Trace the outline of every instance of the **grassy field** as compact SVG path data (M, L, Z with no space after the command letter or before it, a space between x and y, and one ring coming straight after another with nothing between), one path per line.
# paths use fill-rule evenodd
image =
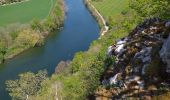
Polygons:
M0 26L4 26L8 24L15 23L24 23L29 22L34 19L42 19L46 17L49 13L52 8L53 5L56 0L32 0L25 2L12 5L2 6L0 6Z
M127 10L128 4L128 0L102 0L100 1L93 1L92 3L104 17L113 16L115 16L121 13L121 11L125 10L126 8Z

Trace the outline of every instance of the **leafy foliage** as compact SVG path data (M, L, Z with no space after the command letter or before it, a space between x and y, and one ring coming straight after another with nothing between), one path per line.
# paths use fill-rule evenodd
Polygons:
M91 44L90 49L86 52L80 52L76 54L73 60L67 69L65 69L62 73L55 75L54 75L48 80L46 80L42 82L43 86L37 93L37 95L32 96L33 99L38 100L44 100L44 98L60 98L64 100L80 100L86 99L88 95L93 93L98 86L100 86L100 79L101 75L105 68L109 67L109 66L114 64L114 57L110 57L106 56L107 47L111 45L112 45L113 41L117 39L125 36L129 34L126 34L131 31L143 18L147 17L156 17L167 18L169 17L168 13L169 5L168 7L169 1L167 0L133 0L130 2L130 6L132 9L129 8L125 10L126 9L128 5L126 0L125 6L118 10L118 12L111 13L106 11L106 9L111 8L112 8L112 6L106 7L106 6L114 4L115 6L115 4L111 2L123 3L119 0L112 1L114 0L109 0L109 2L105 0L92 0L93 3L96 7L105 17L106 18L108 18L108 23L110 27L110 29L108 33L100 39L95 41ZM151 73L150 72L156 64L160 65L157 63L155 63L150 65L149 69L147 69L148 71L151 75L152 76L156 74L155 72ZM50 26L52 25L51 20L53 18L49 18L45 25ZM59 86L62 87L55 90L53 86L54 84ZM39 23L35 23L38 25L32 25L37 29L38 26L39 28ZM58 83L59 81L60 85L54 83ZM166 7L167 4L167 9Z
M6 59L11 58L15 56L25 50L31 47L37 46L41 46L43 44L44 40L44 39L49 33L53 31L57 28L59 28L62 23L64 19L64 14L63 3L61 0L57 0L54 5L54 6L49 15L46 19L42 20L33 20L30 25L22 24L16 24L10 25L6 27L2 28L0 28L0 63L4 61Z
M166 19L170 18L170 1L168 0L131 0L130 3L130 7L136 11L138 15L140 15L142 17L146 18L159 17L165 19Z
M19 79L15 80L10 80L6 82L7 88L7 89L9 92L10 96L14 99L18 100L22 100L26 99L30 96L37 94L37 93L40 89L41 87L41 83L47 78L46 75L47 77L47 72L45 71L40 71L36 74L29 72L27 72L23 74L21 74L19 75Z

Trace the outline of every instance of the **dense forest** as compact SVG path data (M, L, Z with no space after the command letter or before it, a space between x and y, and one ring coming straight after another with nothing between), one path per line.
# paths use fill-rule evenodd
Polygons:
M55 99L60 100L85 100L87 99L92 100L99 95L103 95L103 98L106 94L105 100L110 100L114 96L120 97L117 99L121 99L121 93L117 92L116 96L114 94L109 92L110 90L118 87L112 84L107 85L103 86L101 80L105 73L109 68L113 71L116 60L116 55L109 56L107 53L108 51L108 47L116 43L116 39L117 40L126 36L132 37L136 35L131 31L143 23L145 24L141 28L147 29L150 25L150 20L157 25L161 23L165 22L170 19L170 0L91 0L86 3L92 14L93 14L100 24L101 29L103 26L95 12L93 8L90 8L89 4L93 4L96 8L104 17L109 27L109 31L103 36L99 39L94 41L91 45L88 51L84 52L78 52L75 56L71 62L62 62L56 67L57 72L50 77L47 76L47 71L40 71L36 73L28 72L19 75L19 79L15 80L10 80L6 82L7 90L12 98L18 100L26 100L24 99L33 100L51 100ZM53 25L58 25L58 19L54 24L50 17L49 19L44 22L34 21L29 28L22 27L19 31L17 30L6 33L4 31L0 31L0 59L4 59L14 51L18 50L18 47L23 48L31 47L36 45L43 40L42 32L45 32L49 30L53 29ZM158 65L162 66L161 65L163 62L159 63L159 59L154 59L154 61L149 65L146 76L141 76L150 78L155 76L158 80L165 81L160 75L160 69ZM151 92L155 95L149 95L149 99L168 100L170 96L170 87L169 86L165 87L157 88ZM134 99L141 99L142 95L132 95L131 98ZM131 45L131 41L127 44L130 48L129 53L135 51ZM156 87L153 82L148 83L146 88L151 87ZM165 32L164 29L169 32L169 26L165 29L162 25L161 32ZM136 38L132 42L141 40L142 42L144 38ZM160 19L158 24L150 19ZM130 69L126 68L128 74ZM33 37L28 37L27 34L31 35ZM126 59L131 59L132 55L128 58ZM112 96L107 98L108 94ZM143 33L140 37L144 37ZM153 52L153 55L158 55L155 53ZM54 17L56 12L54 10ZM102 97L98 99L103 100ZM138 61L137 64L141 64ZM122 80L122 77L118 77ZM107 93L103 93L105 90Z

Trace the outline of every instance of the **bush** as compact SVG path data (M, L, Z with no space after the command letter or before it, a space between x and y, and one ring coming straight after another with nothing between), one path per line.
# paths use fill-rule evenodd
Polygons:
M20 100L25 100L29 98L29 96L31 96L36 95L38 91L39 91L41 87L41 83L45 80L46 80L47 72L45 71L40 71L36 74L29 72L27 72L23 74L21 74L19 75L19 79L15 80L12 80L6 81L7 90L8 90L10 95L13 99Z

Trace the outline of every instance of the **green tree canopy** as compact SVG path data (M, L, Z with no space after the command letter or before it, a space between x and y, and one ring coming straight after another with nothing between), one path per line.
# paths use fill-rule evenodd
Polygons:
M12 98L12 99L17 100L26 100L29 96L33 96L33 95L37 94L37 93L40 89L41 88L41 84L47 77L46 78L47 74L47 71L40 71L36 74L35 74L31 72L27 72L23 74L21 74L19 75L19 79L6 81L7 91L9 91L9 93Z
M166 19L170 18L170 0L130 0L130 7L136 11L139 16L146 18L159 17L165 19Z

